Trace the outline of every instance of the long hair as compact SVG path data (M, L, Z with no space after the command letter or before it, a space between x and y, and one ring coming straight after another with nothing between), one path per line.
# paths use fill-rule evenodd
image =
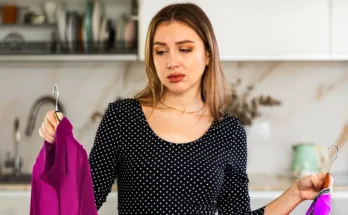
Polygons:
M163 96L163 85L157 75L153 58L153 48L154 36L156 29L161 23L175 21L183 23L193 29L200 37L203 41L205 48L209 54L210 61L203 74L201 84L201 95L204 102L209 108L211 115L215 121L220 121L224 113L225 107L232 102L232 98L228 83L227 82L222 70L219 55L219 51L216 39L211 22L203 10L195 4L191 3L179 3L177 4L171 4L161 9L153 18L150 23L146 39L145 50L145 68L148 80L147 86L135 96L136 99L145 105L154 106L159 99Z

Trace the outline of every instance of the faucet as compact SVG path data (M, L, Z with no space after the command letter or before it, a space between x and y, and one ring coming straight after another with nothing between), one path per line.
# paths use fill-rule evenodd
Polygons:
M57 106L60 112L64 114L65 112L63 107L62 104L53 97L51 96L43 96L39 98L38 98L33 105L29 113L29 117L25 131L26 136L31 137L34 129L35 127L36 120L39 110L42 105L46 103L50 103Z
M13 168L13 175L18 176L21 174L22 162L19 151L19 144L21 139L20 132L19 119L17 118L15 118L14 125L14 143L15 141L14 148L14 157L10 159L10 155L8 151L7 155L7 159L5 161L5 167L9 168Z
M30 110L29 115L29 117L25 131L26 136L32 136L34 128L35 128L35 123L37 118L38 112L41 106L46 103L51 103L55 105L56 111L60 110L59 111L64 114L65 112L63 107L59 102L58 100L59 94L57 86L55 84L54 89L54 93L52 94L57 96L57 98L56 99L51 96L43 96L37 99ZM14 155L12 159L9 152L6 153L5 167L9 168L13 168L13 175L16 176L20 176L21 174L22 162L19 151L19 145L21 138L19 126L19 119L15 117L14 126L14 138L15 142L14 147Z

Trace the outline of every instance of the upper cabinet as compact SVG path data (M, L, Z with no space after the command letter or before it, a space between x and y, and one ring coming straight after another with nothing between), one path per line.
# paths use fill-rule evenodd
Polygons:
M227 61L240 60L326 60L330 58L330 43L329 2L326 0L284 0L280 1L266 0L196 0L189 1L196 3L206 12L212 23L218 42L221 60ZM185 1L171 0L139 0L139 59L144 61L144 48L147 30L150 22L155 13L167 4ZM348 7L346 3L339 11L340 15L339 20L343 16L348 20L348 13L344 13ZM341 29L346 33L339 39L348 38L348 28ZM348 48L344 47L338 47L337 51L341 50L348 54ZM345 0L334 0L340 2Z
M172 0L139 0L138 5L139 9L138 38L138 56L139 60L144 61L145 51L145 44L148 28L151 21L151 20L160 9L169 4L176 1Z
M280 1L270 0L129 0L76 0L60 3L46 2L41 8L38 0L31 0L35 6L23 11L24 15L13 21L14 17L3 15L0 21L0 39L0 61L49 60L78 61L82 60L91 61L129 61L144 60L145 42L150 21L160 9L169 4L183 2L192 2L197 4L205 11L212 23L219 47L220 57L222 61L259 61L320 60L348 60L348 0L284 0ZM42 19L23 19L28 14L48 14L47 20L53 18L54 22L35 23ZM3 6L3 10L13 10L12 6L7 7ZM18 9L24 6L18 5Z
M278 60L291 60L324 59L329 57L329 12L327 0L284 0L280 1L268 0L217 0L213 1L199 0L199 4L207 13L210 18L215 30L220 49L220 53L222 60Z
M332 47L331 51L332 59L335 60L347 60L348 58L348 0L331 0L332 6L332 16L331 21L332 19L332 24L331 47Z

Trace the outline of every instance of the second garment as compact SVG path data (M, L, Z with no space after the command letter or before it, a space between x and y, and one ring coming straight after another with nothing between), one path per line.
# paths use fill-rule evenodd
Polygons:
M325 188L327 189L324 189L319 193L310 206L306 213L306 215L329 215L331 210L331 189L329 188Z
M64 117L59 124L56 131L56 136L55 143L51 144L45 141L33 167L32 174L31 202L30 207L30 215L97 215L97 210L95 205L92 178L88 161L88 156L86 151L83 147L74 137L72 132L73 128L68 119Z

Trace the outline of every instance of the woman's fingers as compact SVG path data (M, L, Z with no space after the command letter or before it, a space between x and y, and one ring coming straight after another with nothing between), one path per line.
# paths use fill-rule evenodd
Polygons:
M59 122L56 116L55 111L48 111L46 114L45 118L52 126L52 127L56 128L58 126Z
M40 129L39 128L39 133L40 137L41 137L45 140L50 143L53 143L54 139L45 132L45 129L42 125Z
M55 129L54 125L52 125L48 119L48 117L45 117L44 120L43 124L44 130L49 136L53 138L55 135Z
M54 113L54 115L56 119L58 122L59 123L63 118L64 117L62 113L61 112L58 112ZM59 120L56 118L59 117Z
M53 143L55 139L56 131L58 125L60 121L63 117L63 114L59 112L56 113L55 111L48 111L46 114L39 130L39 135L45 140L50 143Z

